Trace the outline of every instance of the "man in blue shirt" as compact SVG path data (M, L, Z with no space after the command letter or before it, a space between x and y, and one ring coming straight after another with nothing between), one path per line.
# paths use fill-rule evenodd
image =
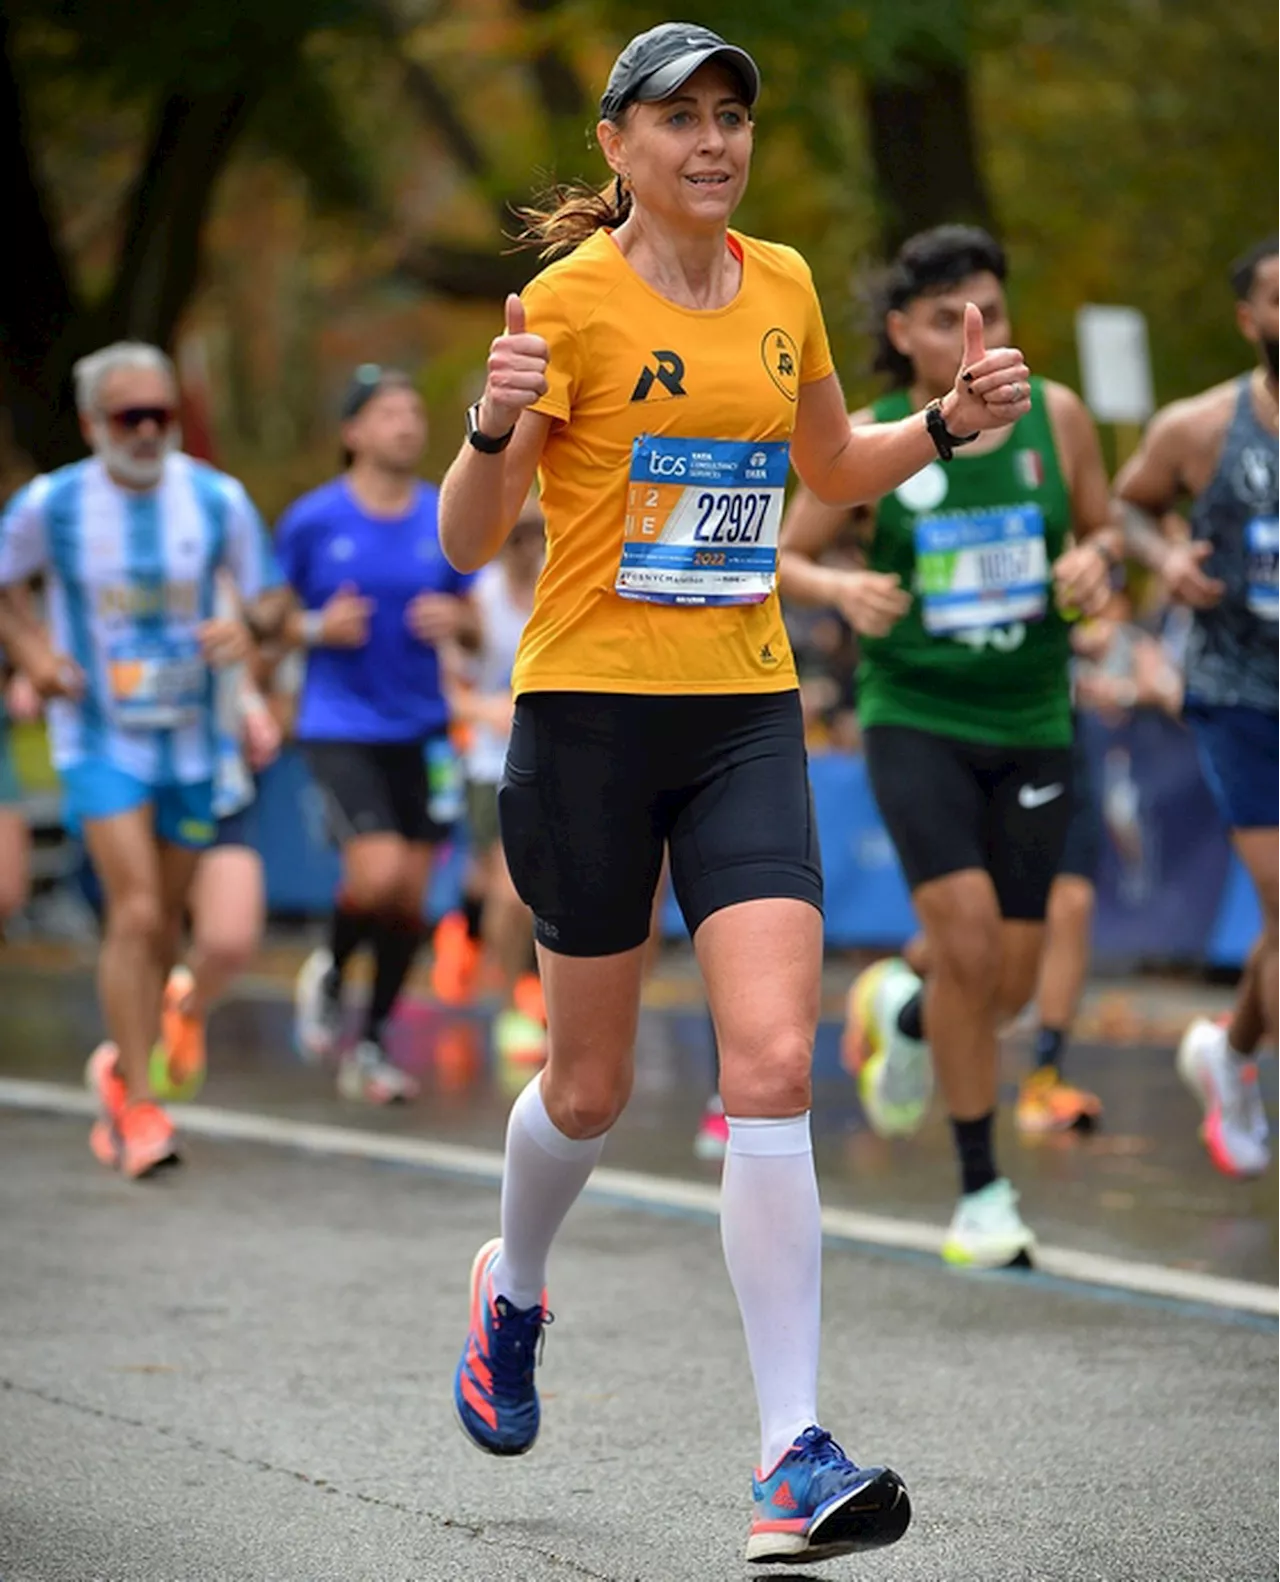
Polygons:
M292 504L279 523L275 548L299 606L286 622L286 632L309 651L296 734L325 797L333 837L342 849L342 879L328 947L311 953L297 984L297 1041L304 1056L322 1059L338 1047L344 967L362 940L373 941L376 977L359 1043L339 1065L338 1090L348 1098L383 1104L412 1098L417 1084L386 1058L382 1034L422 936L421 908L434 845L447 836L428 809L427 757L447 745L447 709L441 686L439 645L450 640L474 646L479 630L468 592L471 579L454 571L440 549L437 527L437 489L416 476L427 433L424 410L411 381L402 373L365 364L354 376L342 405L346 472Z
M48 705L52 758L63 785L67 822L82 832L104 892L106 920L98 978L108 1039L90 1058L89 1078L103 1110L90 1141L99 1160L137 1178L177 1158L172 1120L152 1099L148 1059L159 1032L162 989L177 952L186 900L200 850L213 839L212 788L215 760L214 671L244 658L250 642L242 622L214 614L214 581L224 568L243 602L255 602L279 581L261 522L241 483L181 453L176 379L170 360L154 346L124 342L107 347L75 365L76 397L90 458L34 479L11 500L0 523L0 635ZM39 574L45 579L48 630L35 621L24 584Z

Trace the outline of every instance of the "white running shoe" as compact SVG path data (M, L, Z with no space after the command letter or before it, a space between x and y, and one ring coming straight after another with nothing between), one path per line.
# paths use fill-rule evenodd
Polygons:
M911 1135L922 1125L933 1093L933 1065L927 1041L908 1037L897 1028L899 1012L920 987L920 979L901 958L889 958L873 964L856 978L849 992L842 1050L844 1063L857 1080L862 1104L871 1128L882 1137Z
M419 1094L419 1084L413 1077L388 1061L382 1047L370 1040L364 1040L343 1060L338 1069L337 1086L340 1096L351 1101L382 1105L408 1102Z
M318 1063L332 1056L337 1047L341 1029L341 1002L332 985L333 957L328 948L318 947L305 960L296 978L294 995L295 1011L294 1040L298 1054L307 1062Z
M1176 1051L1178 1074L1205 1111L1199 1132L1216 1169L1236 1179L1264 1173L1270 1164L1269 1129L1258 1086L1256 1064L1237 1058L1229 1049L1225 1027L1204 1017L1193 1018Z
M1007 1178L1000 1178L979 1191L964 1195L959 1200L942 1247L942 1256L948 1263L959 1266L988 1269L1030 1264L1036 1244L1034 1233L1023 1222L1017 1210L1018 1195Z

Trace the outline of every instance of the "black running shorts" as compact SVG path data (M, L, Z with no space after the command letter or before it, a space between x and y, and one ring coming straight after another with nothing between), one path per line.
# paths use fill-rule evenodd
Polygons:
M873 793L912 890L956 872L983 869L992 877L1003 917L1010 920L1043 921L1051 882L1057 873L1073 805L1073 776L1070 748L1003 747L965 742L904 725L875 725L864 730L864 748Z
M1075 739L1071 750L1072 776L1072 810L1058 871L1058 876L1074 876L1095 884L1104 836L1099 794L1089 754L1077 722Z
M560 954L593 958L629 950L645 942L665 846L669 849L673 889L691 935L715 910L756 898L796 898L822 909L822 876L798 693L662 697L574 692L532 692L519 698L498 801L505 856L516 888L533 913L541 944Z
M393 833L412 843L439 844L448 838L449 830L428 816L427 742L359 743L333 741L307 741L301 744L311 774L324 795L331 838L340 848L359 836Z

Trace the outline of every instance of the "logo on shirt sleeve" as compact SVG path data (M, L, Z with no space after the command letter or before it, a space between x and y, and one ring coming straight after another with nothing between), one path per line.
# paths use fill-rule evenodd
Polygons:
M685 362L676 352L668 350L655 350L652 354L654 361L652 365L648 364L642 369L630 398L631 402L642 402L648 399L656 383L666 395L660 395L655 399L669 399L688 395L682 383L685 373Z
M761 343L761 355L765 367L775 385L788 400L794 402L798 396L800 365L800 355L795 340L787 331L775 326L767 331Z

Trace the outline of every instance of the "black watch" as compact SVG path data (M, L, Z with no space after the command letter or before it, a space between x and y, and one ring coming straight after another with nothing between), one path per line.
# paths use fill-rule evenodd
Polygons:
M947 428L943 413L941 400L936 398L927 404L924 410L927 431L932 439L940 459L944 462L950 462L955 449L970 444L980 436L978 431L965 436L954 435Z
M476 449L486 454L496 454L502 452L508 446L515 431L514 425L505 434L496 437L485 434L479 426L480 400L466 410L466 436L469 443Z

